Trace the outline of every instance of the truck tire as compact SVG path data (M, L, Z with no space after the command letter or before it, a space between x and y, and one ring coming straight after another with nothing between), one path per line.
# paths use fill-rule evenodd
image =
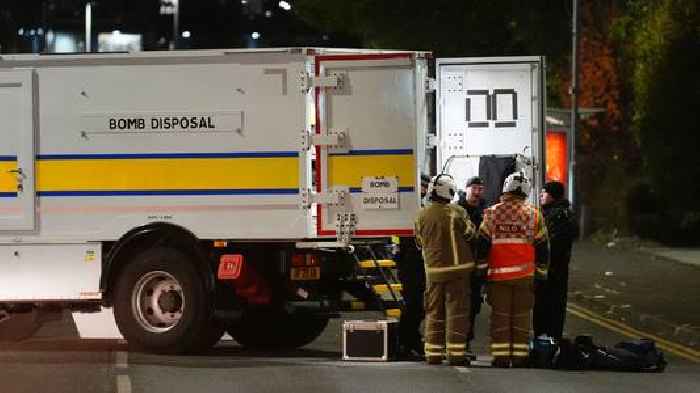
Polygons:
M314 341L325 329L330 319L326 316L307 314L290 314L280 311L278 312L254 312L244 314L241 320L229 326L227 331L238 343L247 348L256 349L292 349L302 347Z
M202 351L215 343L221 336L222 329L215 324L211 305L203 281L187 255L173 248L158 247L146 250L135 257L122 271L115 287L114 316L120 331L131 347L138 350L167 354L182 354Z

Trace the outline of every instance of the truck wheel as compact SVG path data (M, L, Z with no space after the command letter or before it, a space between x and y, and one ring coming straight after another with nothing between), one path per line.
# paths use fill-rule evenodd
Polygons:
M314 341L325 329L329 321L329 317L310 314L289 314L285 312L245 313L241 320L227 327L228 333L240 344L245 347L255 349L290 349L302 347Z
M187 255L175 249L160 247L147 250L139 254L126 266L118 279L115 289L114 314L119 329L132 348L159 353L174 354L193 353L213 344L213 338L216 334L211 306L201 278Z

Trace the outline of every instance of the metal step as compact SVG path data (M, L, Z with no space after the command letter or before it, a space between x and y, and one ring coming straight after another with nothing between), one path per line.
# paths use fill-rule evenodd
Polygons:
M378 311L394 309L399 309L401 306L399 302L391 300L386 300L382 302L384 308L380 308L380 306L374 306L368 305L364 302L359 300L351 300L347 301L342 301L338 304L341 311Z
M383 268L392 268L396 267L396 261L389 259L385 259L375 260L370 259L366 260L359 261L359 266L364 269L373 269L378 267Z
M377 284L372 287L375 293L379 295L382 295L386 293L390 292L389 288L387 284ZM398 283L393 283L395 284L391 284L391 288L395 293L399 293L402 289L402 284Z

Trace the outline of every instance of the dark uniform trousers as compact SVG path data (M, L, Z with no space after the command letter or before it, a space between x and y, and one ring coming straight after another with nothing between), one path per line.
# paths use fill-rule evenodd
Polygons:
M475 323L477 316L481 311L482 303L483 299L481 294L483 285L483 279L473 275L470 280L471 292L471 297L469 325L469 330L468 341L471 341L475 338L474 333L475 327Z
M398 277L402 285L402 295L404 302L404 308L401 313L399 327L399 343L407 350L414 350L419 352L423 352L423 340L420 333L420 325L424 318L424 295L426 284L424 263L422 257L415 244L415 240L407 238L403 238L400 243L401 251L398 266Z
M470 303L470 287L467 277L453 280L441 282L428 282L426 290L425 303L426 318L425 323L425 354L428 361L441 359L446 355L449 362L463 362L466 355L467 338L469 334L468 324Z
M537 336L545 334L558 340L562 338L565 321L568 289L568 265L565 265L556 271L550 270L547 281L536 289L536 299L533 312L533 324L535 335Z
M491 281L488 285L488 301L492 308L491 321L491 353L495 360L502 359L506 361L520 359L524 361L528 358L529 352L528 344L529 338L530 316L534 301L533 288L533 277L528 277L522 279L498 281Z

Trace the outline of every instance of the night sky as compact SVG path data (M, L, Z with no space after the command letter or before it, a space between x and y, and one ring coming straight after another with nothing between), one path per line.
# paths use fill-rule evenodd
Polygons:
M328 32L317 31L304 23L298 18L293 8L289 12L281 8L278 0L180 0L180 32L189 31L191 35L187 38L179 37L177 48L225 48L299 46L353 46L357 43ZM2 0L0 11L0 44L2 53L50 52L54 48L47 44L56 33L71 34L80 45L79 50L83 50L85 11L86 0ZM170 0L101 0L92 2L93 25L92 29L93 51L96 50L97 34L118 30L123 33L142 34L143 50L159 50L168 49L173 33L173 16L160 14L161 2ZM251 35L254 31L260 34L259 40L253 40ZM47 37L49 30L54 34ZM294 0L287 0L293 6Z

